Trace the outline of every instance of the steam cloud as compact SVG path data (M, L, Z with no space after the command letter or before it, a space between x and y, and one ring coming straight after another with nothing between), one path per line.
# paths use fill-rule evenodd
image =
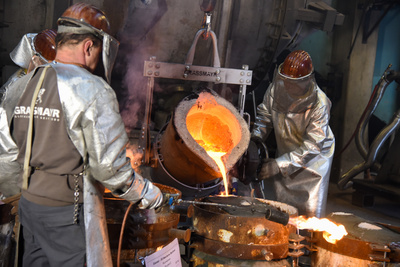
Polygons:
M122 88L119 88L120 100L120 112L126 128L128 132L133 129L141 127L147 111L145 109L146 105L147 83L147 77L143 76L144 61L149 60L152 55L151 51L154 51L155 42L148 37L149 33L162 16L166 11L166 6L165 1L158 1L156 8L148 8L147 5L152 5L152 1L147 1L142 4L137 1L132 1L128 12L126 21L123 30L119 33L120 47L116 64L115 71L121 73L122 77ZM159 86L155 83L154 91L159 90Z

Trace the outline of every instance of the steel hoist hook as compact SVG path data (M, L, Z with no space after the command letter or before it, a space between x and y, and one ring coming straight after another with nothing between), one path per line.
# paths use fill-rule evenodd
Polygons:
M205 29L206 31L202 33L202 36L204 40L206 40L210 37L211 27L211 18L212 14L211 13L214 9L215 8L216 0L203 0L200 5L200 9L204 12L204 15L201 27L201 29Z
M205 30L202 34L203 39L207 41L210 36L211 28L211 18L212 14L208 12L205 12L204 14L203 21L201 27L201 29L205 29Z

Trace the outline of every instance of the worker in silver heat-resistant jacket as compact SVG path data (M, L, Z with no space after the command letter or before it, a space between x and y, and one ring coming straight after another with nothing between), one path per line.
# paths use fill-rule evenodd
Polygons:
M3 185L10 181L14 181L19 177L18 185L22 187L22 195L19 204L19 214L23 232L24 242L23 266L112 266L103 197L104 187L108 188L114 195L137 204L139 208L156 208L162 204L163 198L161 190L148 180L135 173L126 154L127 135L119 111L117 100L113 89L100 77L93 74L102 53L105 76L109 82L111 71L119 43L109 35L109 23L104 12L89 4L77 3L68 8L58 21L57 52L55 61L40 67L14 82L6 91L5 99L0 110L0 191L4 191Z
M263 101L257 108L257 114L252 133L252 142L257 143L264 142L269 134L274 130L277 146L277 151L274 159L265 159L259 169L257 181L272 178L277 201L283 202L298 208L300 215L314 216L319 217L324 216L327 198L329 180L335 144L334 136L329 126L331 102L325 94L318 86L314 78L311 58L307 52L298 50L290 53L279 67L272 82L266 92Z

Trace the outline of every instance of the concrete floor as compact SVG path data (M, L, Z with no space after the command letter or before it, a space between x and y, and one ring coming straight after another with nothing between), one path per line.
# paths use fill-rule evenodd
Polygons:
M373 206L369 207L360 207L352 204L352 193L356 190L352 189L348 189L344 191L339 190L336 184L330 184L328 195L327 210L327 214L338 211L352 213L357 216L371 221L376 222L388 224L395 226L400 227L400 202L391 200L391 199L379 196L375 196Z

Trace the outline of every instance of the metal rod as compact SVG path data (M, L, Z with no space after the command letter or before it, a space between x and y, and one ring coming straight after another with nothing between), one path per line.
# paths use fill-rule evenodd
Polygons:
M280 211L277 209L265 208L265 210L261 211L254 209L253 212L256 212L261 214L267 219L274 222L279 223L286 226L289 220L289 214L285 212ZM205 205L221 207L226 207L235 209L240 208L250 208L255 205L244 206L240 206L228 204L224 204L207 202L203 202L186 200L178 199L176 202L177 204L184 203L188 204Z
M194 201L178 199L177 202L177 204L183 203L186 204L205 205L213 206L224 207L237 208L239 207L234 205L228 204L222 204L218 203L204 202Z

